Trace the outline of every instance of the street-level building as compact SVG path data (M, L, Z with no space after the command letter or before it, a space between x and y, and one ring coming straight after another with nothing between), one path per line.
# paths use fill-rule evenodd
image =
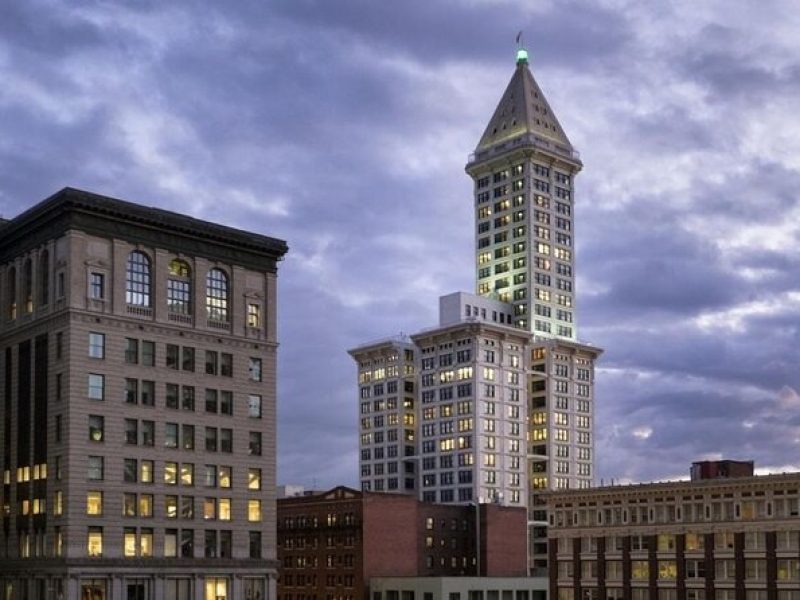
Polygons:
M0 227L0 399L2 487L2 526L0 530L0 585L4 600L209 600L273 598L277 571L275 540L276 265L288 248L283 241L67 187Z
M706 477L685 481L554 491L546 495L549 512L550 597L556 600L800 600L800 473L753 476L751 463L750 474Z

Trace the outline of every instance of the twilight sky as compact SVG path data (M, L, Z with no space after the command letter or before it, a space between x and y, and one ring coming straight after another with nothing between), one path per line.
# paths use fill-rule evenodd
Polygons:
M722 456L747 459L772 470L800 469L800 35L800 8L795 0L677 0L673 2L545 0L275 0L137 2L28 0L0 7L0 213L8 219L67 184L287 239L291 250L280 271L279 481L319 487L357 483L356 369L345 349L376 338L436 325L438 295L474 288L471 179L462 171L514 69L514 36L524 29L533 72L586 166L576 182L579 336L606 349L597 372L597 477L641 481L685 475L692 460Z

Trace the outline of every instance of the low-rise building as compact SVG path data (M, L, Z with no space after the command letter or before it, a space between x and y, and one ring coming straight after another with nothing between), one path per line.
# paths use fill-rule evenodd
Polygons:
M278 500L278 557L281 564L278 585L278 600L362 600L370 597L368 590L373 577L427 577L476 575L513 577L526 575L526 513L524 509L489 504L477 505L446 505L420 502L411 495L363 492L345 487L338 487L326 492Z
M546 494L550 522L549 545L550 597L556 600L800 600L800 473L753 476L737 476L748 469L728 469L721 463L704 471L718 476L683 481L556 491ZM693 473L701 471L695 463Z

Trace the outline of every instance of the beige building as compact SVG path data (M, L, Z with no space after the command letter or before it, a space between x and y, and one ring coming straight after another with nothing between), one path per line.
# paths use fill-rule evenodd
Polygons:
M276 265L288 248L283 241L68 188L0 226L0 420L2 424L2 528L0 532L0 586L3 600L209 600L274 598L276 570L275 524Z
M546 495L549 511L550 597L556 600L800 600L800 473L752 477L752 462L749 476L737 476L736 470L688 481L604 487L590 489L551 492Z

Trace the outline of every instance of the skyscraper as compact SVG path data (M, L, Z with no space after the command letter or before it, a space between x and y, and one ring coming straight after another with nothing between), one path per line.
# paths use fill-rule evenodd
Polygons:
M415 492L422 501L497 503L528 507L530 572L543 575L547 566L546 508L540 494L546 490L590 487L593 477L594 437L594 362L603 350L578 341L575 314L573 182L583 165L530 71L526 51L518 51L515 71L466 168L474 181L477 295L460 292L441 297L439 326L414 334L404 342L405 356L413 355L415 427L405 427L403 453L385 428L398 422L399 400L393 395L370 402L371 397L410 382L407 362L401 370L398 351L393 351L392 378L373 343L349 351L359 365L362 489ZM383 456L402 457L389 473Z
M529 69L527 51L519 50L515 71L466 168L474 181L477 294L496 298L513 305L514 325L540 336L576 340L574 279L573 222L573 179L582 167L581 161Z
M287 249L284 241L73 189L67 188L0 226L0 462L3 474L0 540L0 586L4 597L37 600L217 600L274 597L277 572L275 537L275 436L277 264Z

